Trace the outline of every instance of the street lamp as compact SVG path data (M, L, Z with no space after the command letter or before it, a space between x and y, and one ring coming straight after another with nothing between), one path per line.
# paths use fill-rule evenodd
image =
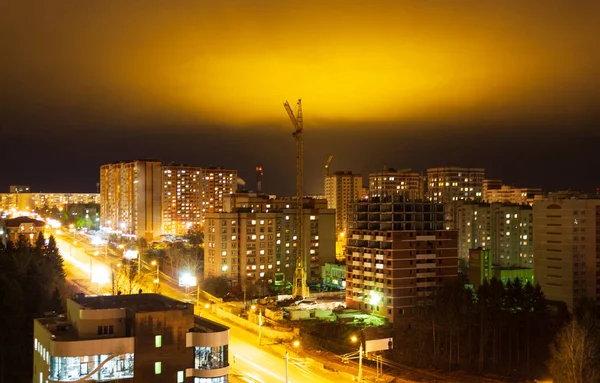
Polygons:
M285 368L285 383L288 383L288 377L289 359L289 354L287 350L286 349L285 358L285 363L286 361ZM298 346L299 348L300 343L297 339L293 342L293 346L297 348Z
M159 264L156 260L152 260L151 263L152 266L156 266L156 279L154 280L154 284L155 282L157 288L158 288L159 282Z
M363 348L362 343L355 334L351 337L351 341L356 344L357 340L360 344L359 351L359 364L358 377L358 381L359 383L362 382L362 366Z

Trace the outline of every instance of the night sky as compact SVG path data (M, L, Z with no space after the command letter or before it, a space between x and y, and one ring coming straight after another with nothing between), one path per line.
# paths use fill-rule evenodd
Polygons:
M600 1L340 1L304 1L24 0L0 0L0 192L7 192L9 184L31 184L33 191L95 191L101 164L123 159L152 158L194 165L220 165L238 170L251 189L255 187L254 166L264 166L263 191L293 195L295 163L291 124L281 103L303 98L305 122L305 192L322 193L323 165L328 155L334 155L331 170L349 170L367 175L385 166L425 171L427 167L450 165L486 167L487 177L524 187L540 187L547 191L566 188L589 189L600 187Z

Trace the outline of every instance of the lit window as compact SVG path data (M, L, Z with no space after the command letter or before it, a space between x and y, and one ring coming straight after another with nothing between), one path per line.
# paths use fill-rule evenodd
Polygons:
M156 375L157 375L162 373L162 362L155 362L154 370Z
M310 216L310 220L316 220L316 216Z
M177 374L177 383L183 383L184 381L184 371L178 371Z
M155 347L158 348L162 347L162 335L156 335L155 338Z

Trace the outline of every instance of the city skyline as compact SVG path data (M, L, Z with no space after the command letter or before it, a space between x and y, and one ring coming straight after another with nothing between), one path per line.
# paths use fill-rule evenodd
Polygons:
M305 108L306 169L305 186L307 194L322 193L322 167L328 155L335 155L331 170L348 170L365 175L388 167L422 169L441 166L483 167L489 176L513 184L549 190L572 188L591 190L599 186L591 177L600 161L593 153L600 134L598 108L600 55L594 47L600 4L590 1L567 4L552 0L543 7L516 1L485 3L455 2L448 8L442 2L410 3L383 1L367 5L351 2L304 2L301 7L265 1L222 3L187 1L174 5L152 0L137 8L137 2L82 4L66 0L50 3L36 0L32 3L10 2L0 5L0 42L6 53L0 72L1 160L16 165L5 168L0 188L13 184L31 184L36 190L92 192L96 189L99 165L113 161L151 157L198 166L217 165L236 170L252 186L255 165L264 165L264 190L277 194L293 195L294 167L292 131L281 102L303 97Z

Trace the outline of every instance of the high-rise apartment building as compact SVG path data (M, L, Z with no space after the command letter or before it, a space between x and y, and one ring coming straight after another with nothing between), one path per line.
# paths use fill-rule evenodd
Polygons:
M81 381L114 382L122 381L133 382L167 382L225 383L228 379L229 367L228 356L229 328L194 315L193 305L155 294L127 295L86 297L81 296L67 301L67 315L51 316L34 320L33 383Z
M557 198L549 197L537 202L533 205L535 237L534 241L535 261L535 281L540 284L548 299L565 302L571 310L580 298L586 296L600 303L600 197L591 198L582 196L578 198Z
M249 282L256 284L282 286L291 281L294 272L297 247L295 199L276 199L266 200L260 196L255 196L256 202L239 196L233 199L234 204L229 212L207 214L204 229L205 246L204 269L205 277L222 276L231 281L232 287L237 286L245 288ZM303 236L305 253L304 260L308 284L315 284L321 282L321 267L326 263L335 262L335 211L327 208L325 200L304 199L304 227ZM239 201L240 207L234 206Z
M162 224L164 234L175 235L184 235L188 233L190 229L200 230L202 222L202 192L205 191L204 187L204 177L202 168L183 165L170 164L162 167L162 181L163 185L162 192Z
M327 201L327 208L336 210L336 228L338 233L346 232L347 229L351 203L357 202L360 198L362 187L362 175L354 174L350 171L343 172L339 171L325 176L325 193Z
M237 171L213 167L204 168L178 164L163 165L158 160L140 160L129 162L119 162L102 166L100 179L101 219L102 226L128 234L132 234L150 240L164 234L183 235L193 228L199 229L204 221L204 214L223 211L223 198L237 192Z
M119 162L101 166L100 173L101 223L103 227L144 238L149 241L162 235L162 202L163 196L162 171L160 161L152 160L139 160L128 162Z
M427 169L428 198L432 201L444 203L445 213L445 229L454 229L456 221L456 206L459 201L481 201L483 197L483 183L485 170L481 168L439 167Z
M458 275L457 246L457 232L453 230L444 230L444 212L442 204L430 201L409 201L399 196L391 196L383 198L373 198L368 201L362 201L354 205L354 216L350 226L347 247L346 306L384 316L396 324L402 324L404 318L409 319L417 306L434 293L439 286Z
M493 265L504 267L510 267L533 268L534 251L533 246L533 211L529 205L507 204L494 203L490 204L462 201L457 204L457 227L459 234L459 259L467 260L469 256L469 250L478 248L489 250Z
M424 196L424 177L416 173L397 171L393 169L388 169L381 172L369 174L369 189L368 194L369 198L376 197L381 197L398 195L403 196L409 200L422 200Z
M232 194L237 191L237 180L238 182L237 170L229 170L218 167L208 167L202 169L203 182L204 182L201 193L202 209L203 214L223 211L223 201L224 197Z

